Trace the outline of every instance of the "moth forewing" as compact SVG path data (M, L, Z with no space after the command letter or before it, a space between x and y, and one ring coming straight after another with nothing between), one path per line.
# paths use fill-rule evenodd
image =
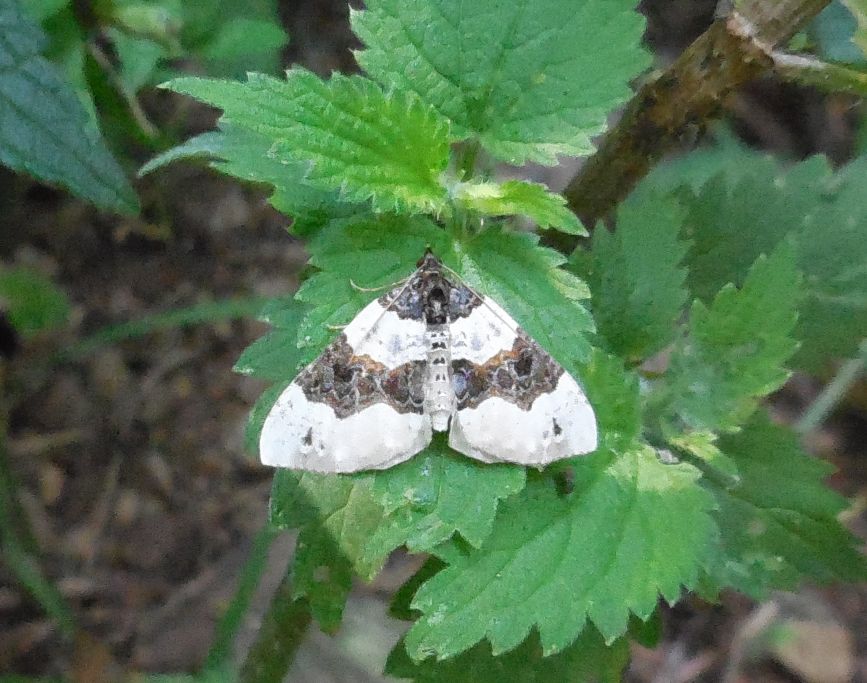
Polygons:
M301 372L281 395L265 420L260 440L260 456L263 463L274 466L328 473L346 473L369 469L384 469L404 461L424 448L430 441L432 434L430 417L423 410L426 353L425 326L416 321L401 320L382 300L407 287L402 284L386 295L371 302L346 326L336 340L316 359Z

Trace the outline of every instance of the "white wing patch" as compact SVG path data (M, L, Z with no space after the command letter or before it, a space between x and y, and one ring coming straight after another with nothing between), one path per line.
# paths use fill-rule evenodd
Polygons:
M423 414L401 414L382 402L375 404L343 419L339 419L330 406L308 400L300 386L293 382L281 395L264 422L260 443L261 461L267 465L327 473L346 473L370 469L386 469L406 460L426 447L432 436L430 417Z
M431 418L422 411L425 346L425 325L413 320L402 320L375 300L363 309L344 329L337 341L299 375L280 396L265 420L260 439L260 456L263 463L272 466L328 473L346 473L369 469L385 469L406 460L426 447L432 436Z
M396 313L383 307L379 300L375 300L366 306L343 330L349 344L360 355L366 355L389 368L394 368L409 361L425 360L427 349L425 338L426 325L422 321L409 319L400 319Z
M452 321L449 326L451 338L451 355L453 360L464 359L480 364L486 362L497 354L512 347L519 326L495 301L480 295L481 304L472 310L470 315Z
M484 463L506 462L537 467L597 449L597 428L594 412L579 384L493 300L480 296L461 283L455 284L443 274L443 264L428 251L419 263L419 268L404 284L366 306L317 360L304 369L281 395L264 422L260 443L261 462L273 466L329 473L388 468L412 457L430 443L433 430L449 430L449 446Z
M488 463L505 462L534 466L542 466L557 460L594 451L597 445L597 428L594 414L582 390L571 376L565 373L560 376L556 389L552 392L543 394L536 398L529 410L524 410L506 400L495 396L482 401L477 407L458 410L452 421L448 445L469 457Z
M495 362L485 371L484 384L496 383L498 374L516 381L520 381L508 367L516 342L522 335L533 362L547 360L550 371L560 373L559 379L548 391L539 393L528 407L521 407L507 397L501 397L494 392L476 405L459 406L451 422L449 446L468 456L488 463L505 462L539 466L564 458L593 451L598 443L595 416L581 388L538 344L523 333L518 323L492 299L481 296L481 305L468 316L457 320L450 325L453 362L462 359L483 367L499 356L499 368Z

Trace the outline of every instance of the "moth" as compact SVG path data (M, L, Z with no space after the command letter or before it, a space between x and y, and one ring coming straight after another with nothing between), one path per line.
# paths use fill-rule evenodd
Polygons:
M265 420L260 439L260 458L265 465L326 473L340 473L389 468L412 457L430 443L434 431L448 431L450 448L485 463L504 462L536 466L596 450L597 430L594 412L579 384L494 301L471 290L428 249L410 277L367 305L315 361L306 367L281 394Z

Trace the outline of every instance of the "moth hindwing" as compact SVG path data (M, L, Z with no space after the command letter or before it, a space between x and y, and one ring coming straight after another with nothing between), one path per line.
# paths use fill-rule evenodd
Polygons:
M493 300L474 292L428 250L411 276L366 306L316 360L306 367L283 392L265 420L260 440L260 457L266 465L329 473L346 473L369 469L385 469L408 459L429 445L433 431L448 431L451 448L485 463L504 462L537 466L596 450L597 431L594 413L578 383Z

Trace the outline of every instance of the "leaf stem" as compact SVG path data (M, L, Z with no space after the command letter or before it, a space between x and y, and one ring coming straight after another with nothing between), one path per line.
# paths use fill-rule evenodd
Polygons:
M293 587L288 572L277 588L264 618L263 623L241 669L238 679L239 683L282 683L289 668L311 622L312 616L309 604L305 598L293 598Z
M676 457L679 461L688 463L700 471L704 478L723 489L729 489L737 483L736 479L712 466L708 462L685 449L671 443L660 434L645 434L645 438L657 453L667 451Z
M862 373L867 367L867 340L863 340L859 348L859 356L846 361L841 367L831 382L827 384L819 395L810 405L795 426L796 431L802 434L808 434L818 427L827 417L846 394Z

